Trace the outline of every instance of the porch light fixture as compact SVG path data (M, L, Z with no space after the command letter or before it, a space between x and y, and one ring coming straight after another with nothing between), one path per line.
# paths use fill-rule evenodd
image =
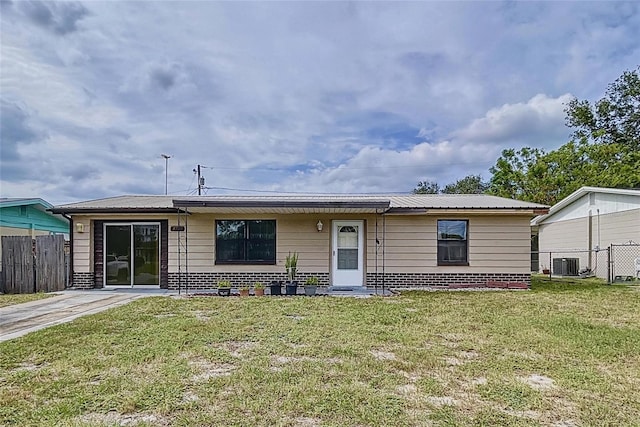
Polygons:
M323 227L323 223L319 220L316 225L317 230L318 232L322 232Z
M79 222L79 223L74 224L76 225L76 231L79 233L83 233L84 231L84 224Z

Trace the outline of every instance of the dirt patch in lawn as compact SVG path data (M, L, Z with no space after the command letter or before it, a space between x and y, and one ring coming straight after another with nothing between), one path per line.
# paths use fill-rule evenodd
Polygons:
M142 413L122 414L115 412L109 412L105 414L95 413L86 414L79 417L79 422L88 423L92 425L99 424L105 425L128 426L133 426L141 423L145 423L156 426L168 426L170 423L168 419L160 415L149 413Z
M46 366L44 365L46 364L37 364L26 362L20 364L19 365L11 371L16 372L22 372L26 371L28 372L35 371L41 369Z
M382 361L397 360L397 358L395 354L394 353L380 350L371 350L370 353L377 359Z
M455 406L459 403L458 402L457 400L451 397L445 396L429 396L428 398L427 396L427 401L431 404L437 407L450 406Z
M256 347L258 344L257 342L247 341L229 341L223 343L212 345L212 347L223 350L228 351L230 355L236 358L241 358L244 356L244 352Z
M198 373L192 376L191 380L195 382L201 382L206 381L212 378L219 377L230 376L237 367L231 364L223 363L217 363L201 359L189 360L189 365L196 369Z
M317 418L305 417L299 417L294 420L294 426L297 427L316 427L321 425L321 420Z
M528 385L533 389L542 391L551 389L555 387L553 379L548 377L536 374L533 374L527 377L521 377L518 379Z

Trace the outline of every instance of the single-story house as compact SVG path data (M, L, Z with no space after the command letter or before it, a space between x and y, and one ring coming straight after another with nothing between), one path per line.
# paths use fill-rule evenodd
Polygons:
M635 257L640 256L640 190L591 187L582 187L550 208L548 213L534 218L531 222L532 228L537 229L540 267L554 270L567 269L566 260L572 260L573 273L584 268L591 268L599 277L608 278L608 264L621 266L623 262L628 264L629 276L635 273L632 267ZM625 260L607 259L607 249L614 245L626 245L631 249ZM562 274L562 271L551 271L556 274ZM561 260L566 259L564 268ZM620 249L617 256L622 256ZM611 255L616 256L615 249Z
M69 234L69 220L62 215L58 214L54 214L49 211L53 206L44 200L39 198L0 198L0 236L29 236L33 238L40 235L63 234L68 238ZM2 252L0 245L0 255Z
M211 289L220 280L230 280L234 286L285 279L285 259L289 253L299 253L298 275L301 282L310 276L318 276L321 286L384 286L391 287L468 285L482 286L491 281L530 283L530 221L533 216L549 211L547 206L486 195L411 195L159 196L123 196L57 206L51 211L71 217L73 286L89 288L117 285L150 285L175 289L188 283L189 289Z

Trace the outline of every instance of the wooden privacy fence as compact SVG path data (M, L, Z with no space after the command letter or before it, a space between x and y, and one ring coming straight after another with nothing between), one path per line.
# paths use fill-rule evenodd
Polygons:
M65 289L66 275L65 267L64 236L60 235L45 235L35 237L35 246L32 238L27 236L2 236L2 273L5 293L27 293L60 291Z

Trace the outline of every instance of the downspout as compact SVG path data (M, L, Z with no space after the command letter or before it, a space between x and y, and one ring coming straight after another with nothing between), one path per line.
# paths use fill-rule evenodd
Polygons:
M73 286L73 274L74 270L73 266L74 252L74 224L73 217L67 215L63 213L64 214L60 214L69 221L70 227L69 235L70 239L69 244L69 253L68 270L66 280L66 288Z
M589 241L589 245L588 243L587 248L589 251L587 267L591 270L591 261L593 246L593 217L591 211L591 209L589 209L589 222L587 228L587 234Z
M178 210L177 227L178 225L177 238L177 254L178 276L178 294L181 294L182 275L181 260L181 233L180 229L181 221L181 210Z
M375 279L374 283L375 293L377 296L378 292L378 247L379 243L378 234L378 210L376 207L375 226Z
M188 261L188 218L189 214L188 211L188 207L186 207L185 210L185 294L188 295L189 278Z
M385 257L386 235L386 217L387 216L383 215L383 237L382 258L382 294L384 297L385 289Z

